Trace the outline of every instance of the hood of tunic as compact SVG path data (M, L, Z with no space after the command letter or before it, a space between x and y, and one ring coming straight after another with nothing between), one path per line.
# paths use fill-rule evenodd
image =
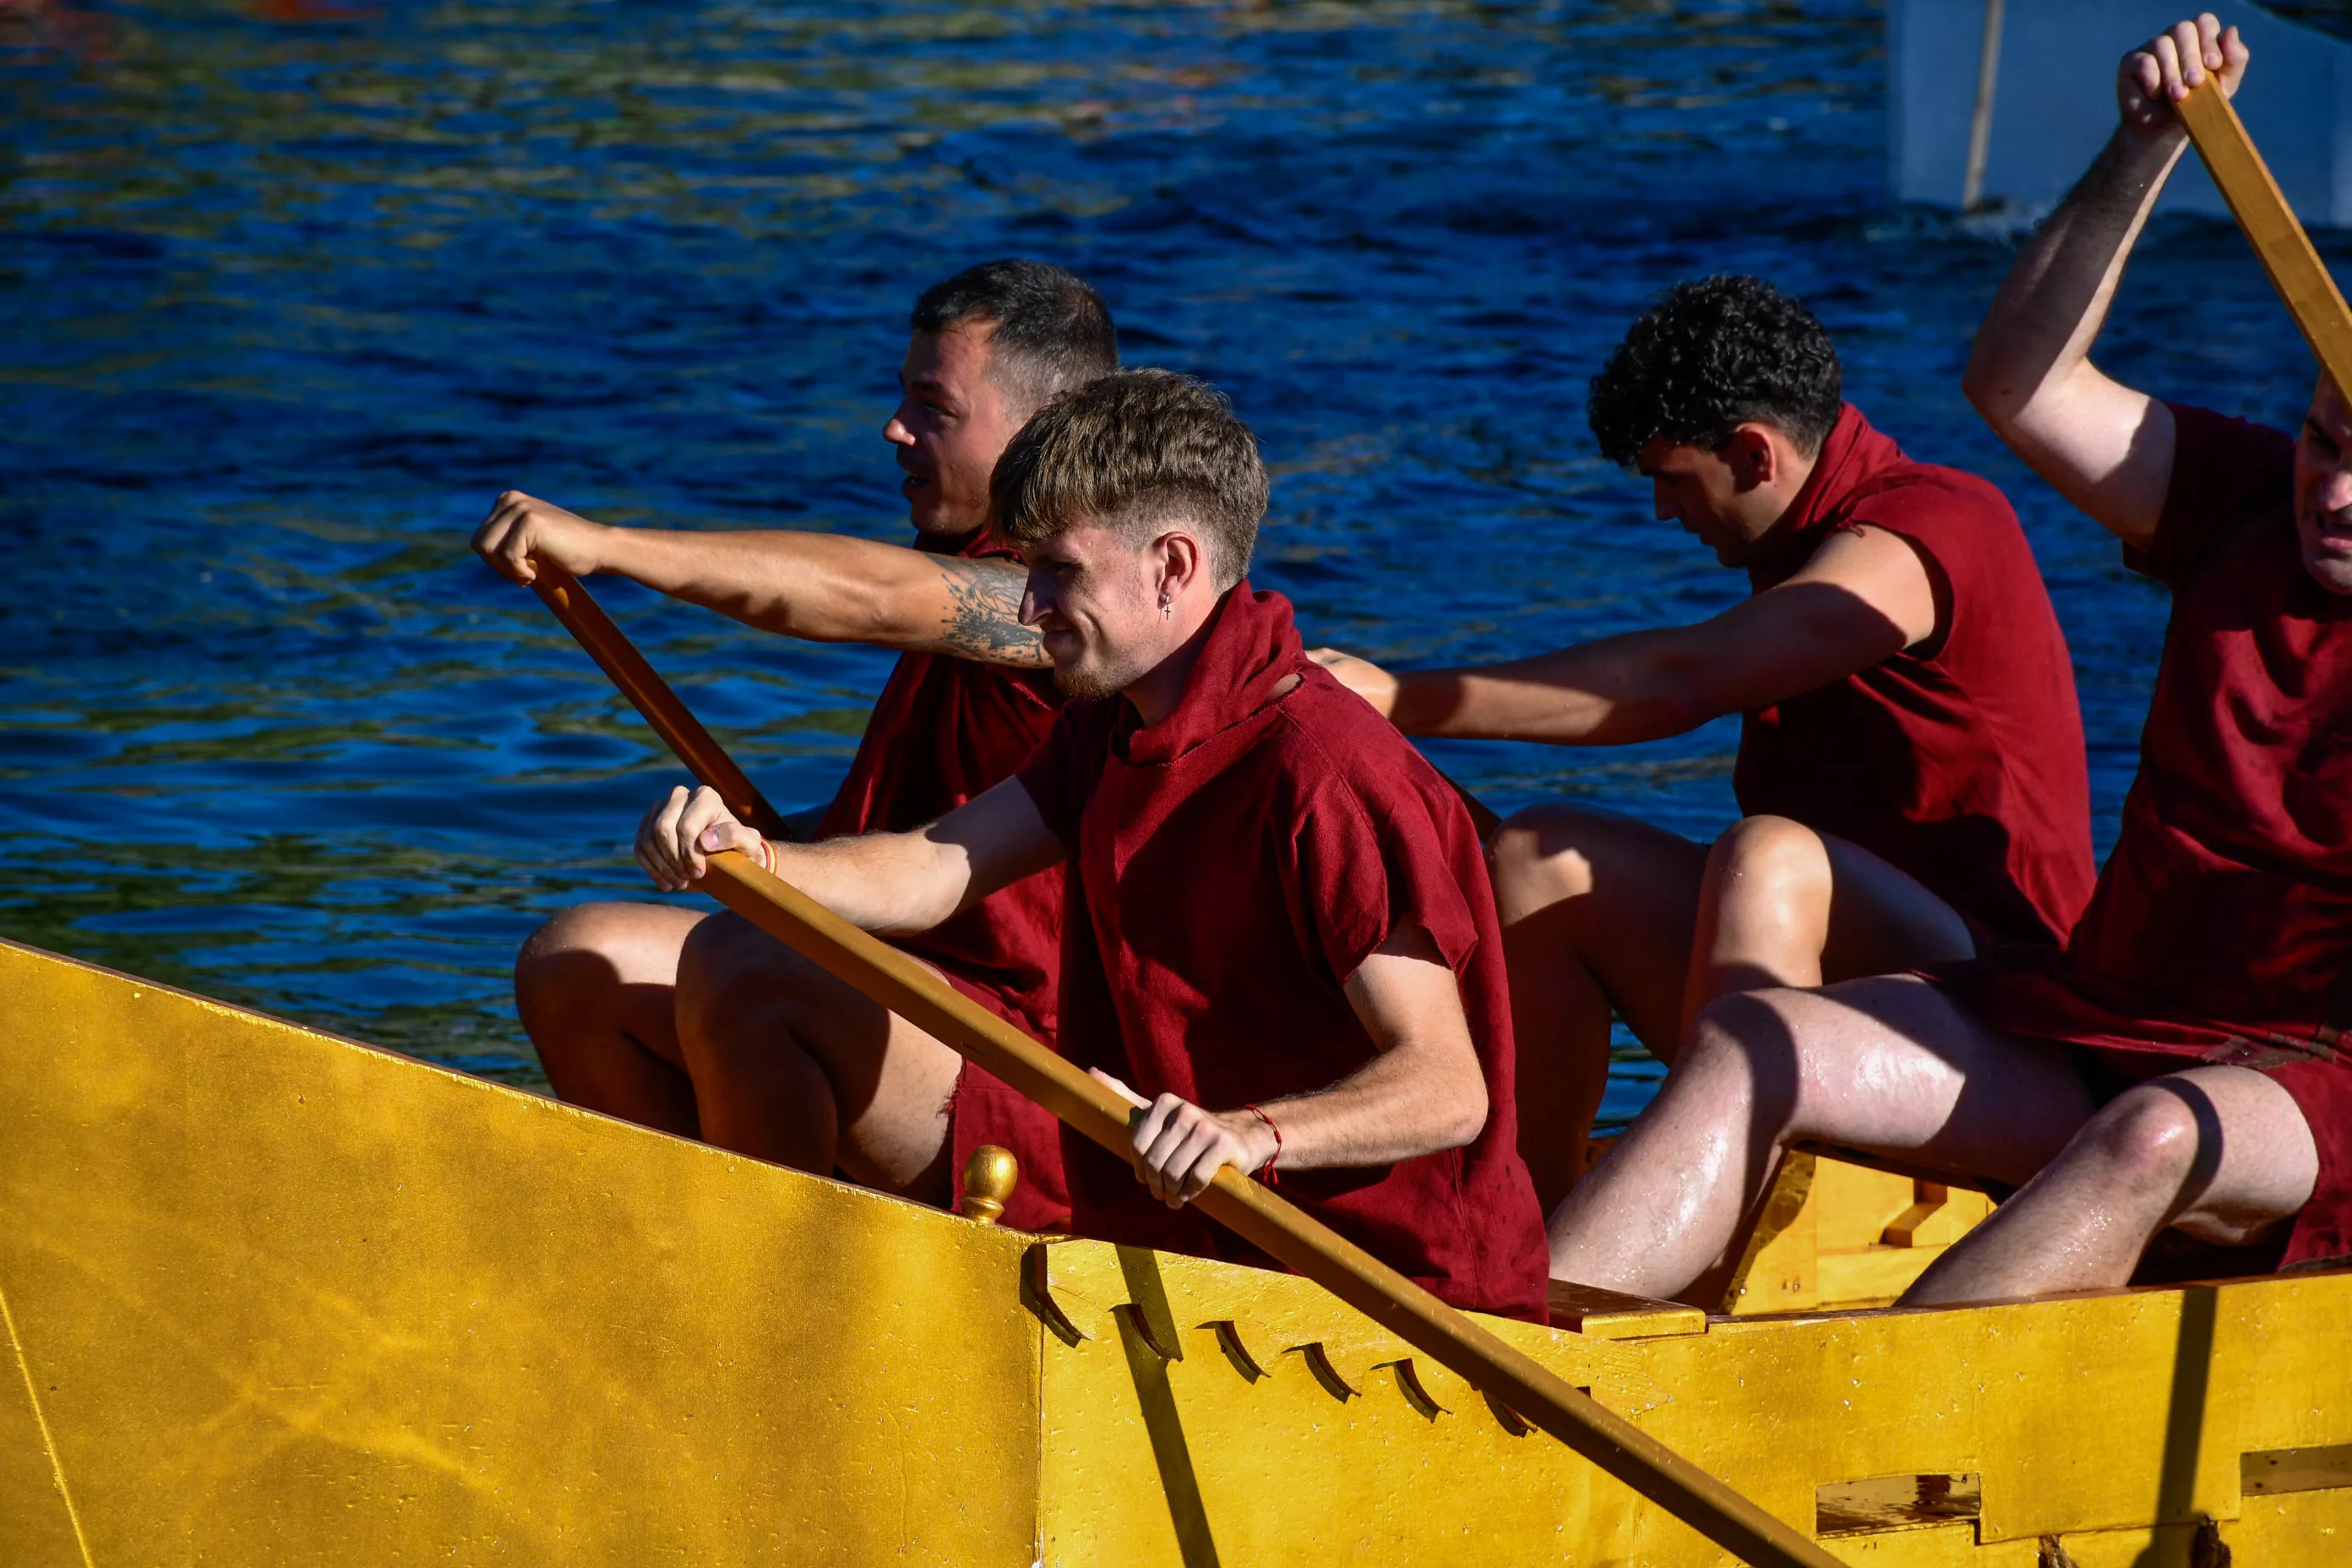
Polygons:
M1118 752L1129 765L1145 766L1171 762L1225 731L1254 717L1292 689L1308 663L1288 600L1276 593L1254 591L1245 579L1225 594L1206 625L1206 637L1174 710L1156 722L1145 726L1130 703L1126 705L1113 742Z
M1908 463L1896 442L1876 430L1856 406L1846 402L1809 477L1780 521L1760 540L1759 553L1748 568L1752 588L1759 593L1777 585L1801 569L1861 489L1890 468Z

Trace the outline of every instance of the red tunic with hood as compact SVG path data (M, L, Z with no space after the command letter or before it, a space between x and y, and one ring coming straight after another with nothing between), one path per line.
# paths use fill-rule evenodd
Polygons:
M2015 1033L2078 1046L2122 1078L2139 1079L2206 1062L2266 1070L2296 1099L2319 1148L2320 1180L2285 1243L2284 1265L2332 1261L2352 1255L2352 1077L2337 1034L2352 1024L2352 598L2325 591L2303 565L2293 506L2294 439L2284 434L2193 407L2175 406L2177 449L2164 510L2146 552L2126 551L2126 563L2171 588L2174 604L2119 838L2066 952L2009 952L1955 971L1946 984L1989 1021Z
M907 830L924 826L1011 775L1050 731L1064 701L1048 671L1018 669L942 655L909 652L899 658L873 710L851 768L817 827L817 837ZM1049 1044L1055 1039L1062 918L1061 878L1051 871L1014 882L932 931L895 940L895 944L937 966L956 988ZM1020 1161L1021 1177L1002 1220L1024 1231L1060 1228L1068 1222L1058 1121L987 1073L967 1063L960 1078L951 1111L952 1181L957 1183L972 1149L988 1142L1008 1147ZM919 536L914 549L970 559L1008 554L977 534L944 542Z
M1549 1266L1541 1215L1517 1148L1513 1049L1499 931L1480 844L1459 796L1397 731L1305 656L1287 601L1241 584L1223 598L1176 710L1147 727L1124 699L1069 703L1047 742L1017 775L1067 849L1061 1048L1074 1063L1111 1072L1148 1097L1170 1091L1215 1111L1323 1089L1371 1062L1375 1047L1341 988L1367 957L1401 927L1423 927L1456 976L1490 1104L1483 1131L1469 1145L1378 1167L1281 1173L1281 1194L1453 1304L1543 1321ZM1173 1212L1150 1197L1127 1163L1072 1136L1065 1139L1074 1230L1081 1235L1265 1266L1272 1261L1188 1207Z
M1749 574L1758 593L1792 577L1836 530L1870 527L1904 539L1924 563L1936 595L1941 633L1931 641L1815 690L1746 715L1733 785L1742 813L1781 815L1862 847L1916 879L1969 920L1981 951L2007 942L2061 943L2086 903L2095 879L2085 750L2068 649L2028 544L2009 503L1990 483L1958 470L1913 462L1847 404L1799 496Z

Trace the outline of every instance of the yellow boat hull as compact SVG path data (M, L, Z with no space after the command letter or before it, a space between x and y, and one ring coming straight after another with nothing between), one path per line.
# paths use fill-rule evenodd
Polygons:
M1116 1564L1719 1564L1718 1550L1301 1279L1090 1242L1045 1242L646 1131L532 1096L18 946L0 944L0 1289L10 1364L0 1367L0 1560L12 1567L405 1563ZM1855 1563L2032 1567L2060 1549L2083 1568L2212 1563L2217 1542L2262 1568L2343 1562L2352 1522L2352 1275L2310 1276L1947 1310L1714 1316L1619 1302L1554 1331L1497 1322L1496 1331Z

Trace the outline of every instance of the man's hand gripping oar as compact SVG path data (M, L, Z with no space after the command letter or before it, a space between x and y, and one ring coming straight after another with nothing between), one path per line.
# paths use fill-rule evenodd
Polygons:
M1228 1165L1194 1201L1209 1216L1336 1295L1749 1563L1829 1568L1837 1562L1815 1543L1398 1273ZM1140 1113L1127 1098L959 994L921 963L846 922L737 850L709 854L699 886L736 913L977 1064L1124 1161L1129 1156L1131 1118Z

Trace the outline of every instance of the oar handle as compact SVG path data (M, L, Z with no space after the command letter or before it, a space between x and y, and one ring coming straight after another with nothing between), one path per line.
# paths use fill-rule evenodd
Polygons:
M2272 281L2329 378L2342 394L2352 398L2352 314L2214 75L2209 71L2203 82L2175 107L2228 206L2253 247Z
M1738 1556L1762 1568L1839 1568L1837 1561L1811 1541L1351 1243L1237 1171L1226 1167L1194 1202L1203 1212L1301 1275L1318 1283ZM1105 1084L948 986L927 966L842 920L803 893L730 850L711 857L701 887L726 906L889 1010L929 1033L1121 1159L1129 1158L1131 1105Z
M729 755L688 709L584 588L564 569L534 560L534 591L651 727L698 781L716 791L733 816L771 839L790 840L796 837Z

